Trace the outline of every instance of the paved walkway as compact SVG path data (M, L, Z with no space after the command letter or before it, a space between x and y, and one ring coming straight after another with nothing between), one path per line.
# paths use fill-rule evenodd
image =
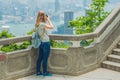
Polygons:
M33 75L26 77L18 79L16 80L120 80L120 72L118 72L106 69L102 68L98 68L100 69L97 69L93 71L87 73L79 76L72 76L62 75L58 75L54 74L54 75L50 77L38 76Z

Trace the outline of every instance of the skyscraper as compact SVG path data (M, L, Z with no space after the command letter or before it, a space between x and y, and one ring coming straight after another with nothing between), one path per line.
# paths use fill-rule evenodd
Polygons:
M55 12L58 12L60 9L60 5L59 0L55 0Z
M55 6L54 14L52 16L52 20L57 21L61 20L60 19L60 7L59 0L55 0L55 1L54 5L55 4L54 8Z
M2 20L2 11L0 11L0 20Z
M64 34L73 34L73 28L70 28L68 27L69 21L73 20L73 11L65 11L64 14Z
M83 0L83 7L85 8L87 5L87 0Z
M29 16L33 17L34 16L35 16L37 5L36 3L38 2L35 0L36 1L31 0L27 0L27 2L29 5L28 6L29 12Z

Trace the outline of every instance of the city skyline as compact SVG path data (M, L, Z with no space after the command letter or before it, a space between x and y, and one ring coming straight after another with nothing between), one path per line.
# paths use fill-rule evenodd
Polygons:
M0 28L3 23L6 25L10 23L14 24L12 26L17 26L15 25L17 22L17 24L19 23L24 25L25 24L30 24L32 23L31 27L30 25L28 26L32 28L34 23L35 23L36 17L37 14L39 10L44 10L51 18L55 26L55 30L57 29L61 30L57 32L59 32L63 30L64 28L59 29L61 28L59 27L65 27L64 24L64 12L67 11L72 11L74 14L73 19L74 19L79 16L85 15L85 7L89 7L89 6L91 2L91 0L64 0L66 1L60 0L59 1L53 0L33 0L35 1L29 0L0 0ZM106 11L110 11L115 7L118 2L120 2L119 0L110 0L110 2L106 5L105 9ZM57 2L55 5L55 1ZM60 6L57 6L58 5ZM26 25L25 26L26 28Z

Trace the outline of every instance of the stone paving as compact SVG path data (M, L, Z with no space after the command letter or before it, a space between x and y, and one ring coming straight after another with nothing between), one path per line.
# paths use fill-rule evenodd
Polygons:
M46 77L42 76L39 76L33 75L18 79L16 80L120 80L120 72L118 72L106 69L102 68L98 68L100 69L97 69L93 71L87 73L79 76L71 76L63 75L53 74L53 76Z

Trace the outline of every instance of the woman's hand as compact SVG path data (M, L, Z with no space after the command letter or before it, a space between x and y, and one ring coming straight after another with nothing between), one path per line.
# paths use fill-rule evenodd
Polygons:
M46 28L49 29L53 29L54 27L49 17L47 17L48 25L46 25Z
M51 21L49 17L47 17L47 20L48 22Z

